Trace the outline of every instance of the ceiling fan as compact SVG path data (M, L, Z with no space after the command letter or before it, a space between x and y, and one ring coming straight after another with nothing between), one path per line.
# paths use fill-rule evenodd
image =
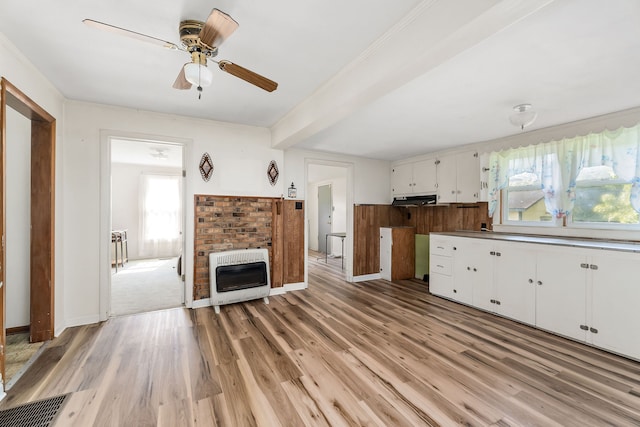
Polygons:
M240 26L232 17L218 9L214 8L205 22L194 20L185 20L180 23L179 30L181 45L115 26L90 19L82 20L86 25L155 44L169 49L185 51L190 54L191 60L182 67L173 85L175 89L185 90L190 89L193 85L197 85L197 89L201 95L202 88L210 85L212 81L212 75L207 66L209 60L218 64L219 69L237 77L266 91L271 92L277 88L277 83L252 71L226 60L214 60L218 53L219 46Z

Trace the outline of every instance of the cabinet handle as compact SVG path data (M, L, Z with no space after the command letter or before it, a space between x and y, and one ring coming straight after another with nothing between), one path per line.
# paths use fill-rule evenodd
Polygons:
M492 256L496 254L495 251L491 251L490 254L491 256L492 254Z
M496 252L496 256L500 257L501 255L501 253L500 252Z
M587 263L581 263L580 266L582 268L588 269L589 268L589 264Z
M489 301L493 304L497 303L496 302L496 300L492 299Z
M598 332L598 330L592 327L588 329L591 330L589 331L595 334L599 333Z
M473 268L473 271L476 272L477 272L477 268Z
M444 268L444 266L442 265L436 265L436 267L440 268Z
M461 194L461 190L457 190L457 194Z
M457 251L457 247L453 247L454 252L456 249Z
M474 193L473 197L474 195L474 198L478 198L478 193Z
M438 246L435 248L444 250L445 248L441 246Z
M453 293L457 293L457 290L455 289L454 288Z
M491 169L487 167L483 167L482 170L482 172L489 172L490 170Z
M542 285L542 281L538 280L537 283L537 285L540 285L538 286Z
M501 302L498 300L496 300L496 304L499 305L501 305Z
M580 325L580 329L585 330L585 331L589 330L589 327L586 325Z
M598 266L593 264L592 264L588 267L592 270L598 270Z
M452 189L451 194L455 194L455 190L453 190Z
M531 285L533 283L533 279L528 279L528 281Z
M469 267L467 267L467 270L469 271L472 269Z
M440 160L436 160L435 163L437 165L441 164L440 163Z

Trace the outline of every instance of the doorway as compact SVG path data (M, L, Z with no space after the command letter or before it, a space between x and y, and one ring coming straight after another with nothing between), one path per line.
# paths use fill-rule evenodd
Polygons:
M109 261L110 273L110 316L118 316L183 306L185 298L183 279L184 217L183 145L156 140L145 140L121 138L112 138L110 142L111 176L111 245Z
M19 280L28 281L28 315L22 316L21 322L28 321L29 342L42 342L53 338L54 324L54 292L55 288L54 271L55 153L55 118L48 113L3 77L1 83L0 130L0 205L0 231L3 243L0 247L0 368L3 385L6 385L6 362L7 288L17 285L7 282L6 270L8 250L14 250L5 246L7 235L7 187L15 184L14 177L7 174L7 144L16 143L7 137L8 107L14 111L8 113L10 118L15 112L26 119L25 127L30 127L30 132L23 132L23 143L29 144L30 153L22 152L24 159L28 159L29 173L29 183L28 196L18 195L22 200L22 207L30 213L21 212L22 216L28 218L28 236L19 236L24 241L28 241L28 274L26 265L18 267L21 271ZM9 280L16 280L12 274Z
M307 212L307 246L308 256L323 262L329 267L336 267L339 274L348 275L350 264L348 258L349 248L347 244L352 229L347 218L353 213L349 207L348 198L352 197L350 189L350 164L322 162L323 163L308 163L307 168L307 185L306 190L308 207Z

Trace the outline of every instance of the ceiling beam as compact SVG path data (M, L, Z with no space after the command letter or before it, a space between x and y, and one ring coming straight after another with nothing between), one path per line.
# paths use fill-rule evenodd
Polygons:
M346 118L373 102L444 63L464 51L471 48L500 31L550 4L553 0L424 0L403 19L375 42L369 48L275 124L271 129L273 148L287 149Z

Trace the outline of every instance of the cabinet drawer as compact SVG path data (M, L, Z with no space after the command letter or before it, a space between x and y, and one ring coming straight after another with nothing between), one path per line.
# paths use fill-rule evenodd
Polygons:
M430 274L441 274L449 276L452 274L452 258L438 255L435 255L430 258Z
M452 256L453 249L453 245L450 239L430 238L430 254L433 256L437 255L441 256L445 256L449 257Z

